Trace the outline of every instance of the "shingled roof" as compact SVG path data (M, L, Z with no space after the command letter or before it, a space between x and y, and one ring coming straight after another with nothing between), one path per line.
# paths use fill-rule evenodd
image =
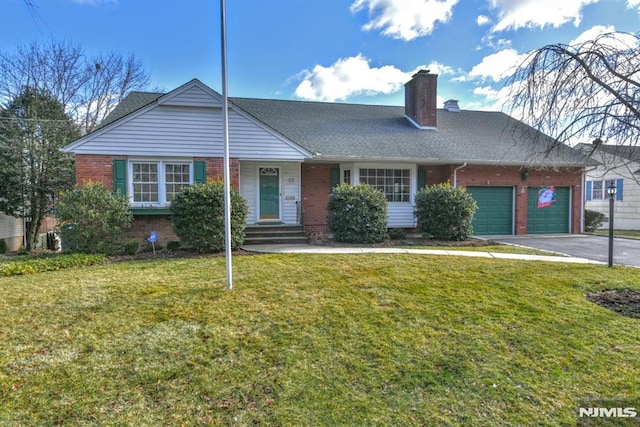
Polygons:
M564 145L552 144L551 138L501 112L474 111L464 110L453 112L442 109L437 109L437 129L419 129L406 119L404 107L372 105L245 98L229 98L232 106L312 153L316 161L407 161L437 164L459 163L512 166L547 167L570 167L590 165L594 162L579 151ZM102 128L155 101L163 95L158 93L131 92L103 122ZM552 151L547 150L550 145L557 146Z
M448 164L466 161L470 164L517 165L540 166L581 166L592 162L581 153L561 144L549 152L552 139L501 112L471 111L450 112L442 109L437 110L437 130L419 129L406 119L404 107L241 98L233 98L232 102L251 116L315 154L318 160L361 160L410 161Z
M613 145L604 144L600 144L594 147L597 150L620 157L626 160L640 163L640 147L635 146Z
M154 102L164 94L162 93L145 92L133 91L128 94L114 109L100 124L99 129L141 108Z

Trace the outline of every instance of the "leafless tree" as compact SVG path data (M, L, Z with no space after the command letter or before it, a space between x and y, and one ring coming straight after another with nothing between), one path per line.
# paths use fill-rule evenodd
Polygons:
M572 45L558 44L544 46L532 52L518 68L507 83L511 97L511 114L553 138L545 149L550 151L562 144L574 145L580 142L603 141L607 148L620 147L620 153L629 154L629 147L635 147L630 152L637 151L640 160L640 35L631 33L613 32L600 35L591 40ZM601 144L591 144L591 155L600 150ZM618 156L604 156L610 159Z
M101 53L92 57L87 56L80 45L67 41L52 40L46 44L34 43L18 46L15 53L0 51L0 105L18 96L27 87L44 91L60 102L69 116L74 118L84 133L93 131L119 101L131 91L146 89L149 83L149 77L140 59L133 54L125 55L117 52Z

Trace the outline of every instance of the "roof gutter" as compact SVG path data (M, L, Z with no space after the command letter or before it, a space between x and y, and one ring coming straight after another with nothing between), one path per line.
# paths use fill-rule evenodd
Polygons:
M457 188L457 171L466 167L467 166L467 162L464 162L462 165L455 168L453 174L453 188Z

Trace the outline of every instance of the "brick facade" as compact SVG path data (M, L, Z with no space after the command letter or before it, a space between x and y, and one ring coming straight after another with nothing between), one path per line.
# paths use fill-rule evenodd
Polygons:
M515 234L527 234L528 187L548 186L571 187L571 212L570 233L581 233L582 197L582 168L576 168L561 170L529 170L526 181L521 180L523 169L519 167L481 166L467 166L455 172L457 186L515 186ZM330 169L340 166L336 164L304 164L302 166L302 197L304 208L304 223L307 233L327 233L327 207L330 190ZM431 185L448 182L453 185L455 169L461 165L444 165L432 166L418 166L427 172L427 184Z
M516 193L515 202L515 233L519 235L527 234L527 221L528 187L548 186L571 187L571 212L570 233L581 233L582 197L582 168L576 168L561 170L529 170L526 181L522 180L523 169L519 167L506 167L468 166L457 171L457 186L515 186ZM446 182L453 184L455 165L433 167L429 166L424 167L427 171L427 181L428 185Z
M193 161L206 161L207 164L206 169L208 182L209 181L223 180L224 173L223 168L223 158L212 158L196 157ZM231 184L232 188L238 191L240 187L239 183L240 179L240 164L238 159L232 158L230 161L230 168Z
M114 190L113 173L113 159L127 159L123 156L77 154L76 159L76 183L80 187L90 182L101 183L110 190ZM126 231L127 238L138 240L143 244L152 231L158 232L158 244L165 245L169 241L179 240L173 230L170 215L137 215L134 209L134 219L130 227ZM223 180L223 158L213 158L197 157L193 161L206 161L207 181ZM239 172L240 164L238 159L230 159L231 186L239 192Z
M89 182L101 183L110 190L114 190L113 177L113 159L122 159L126 158L122 156L102 155L90 155L84 154L82 155L76 155L75 159L76 179L76 183L80 188Z
M325 234L327 231L327 206L331 189L330 174L331 168L339 167L339 164L313 164L303 163L301 169L301 190L304 213L304 224L306 232L310 234Z
M167 215L135 215L134 220L131 225L126 231L127 238L140 241L143 244L153 230L158 234L158 245L166 245L167 242L180 240L173 230L171 216Z
M528 186L564 186L572 188L572 206L571 233L581 232L582 196L582 168L576 168L565 170L529 170L526 181L521 180L523 169L519 167L507 167L467 166L456 171L457 186L515 186L515 210L516 234L527 234L527 220ZM303 163L301 167L301 193L304 212L304 226L308 234L323 234L327 232L327 207L331 186L330 170L340 166L337 164ZM101 182L108 188L113 189L113 160L124 158L120 156L91 155L76 155L77 184L81 186L90 181ZM143 240L153 231L158 232L160 244L164 244L168 241L177 240L168 215L135 215L133 224L127 232L130 238ZM428 185L454 181L454 170L460 165L443 165L433 166L427 165L418 167L426 171ZM218 180L223 178L223 158L194 158L195 161L207 161L207 180ZM239 159L231 159L230 171L233 189L239 190L240 170Z

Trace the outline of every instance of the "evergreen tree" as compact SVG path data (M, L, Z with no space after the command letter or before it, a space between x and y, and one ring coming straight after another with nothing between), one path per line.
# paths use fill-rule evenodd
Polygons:
M25 86L23 91L4 108L0 110L0 211L13 216L26 219L26 249L31 250L37 241L38 231L45 217L51 213L54 202L61 191L73 188L75 182L74 159L69 155L61 152L60 148L76 139L80 136L77 127L65 112L61 103L44 91Z

